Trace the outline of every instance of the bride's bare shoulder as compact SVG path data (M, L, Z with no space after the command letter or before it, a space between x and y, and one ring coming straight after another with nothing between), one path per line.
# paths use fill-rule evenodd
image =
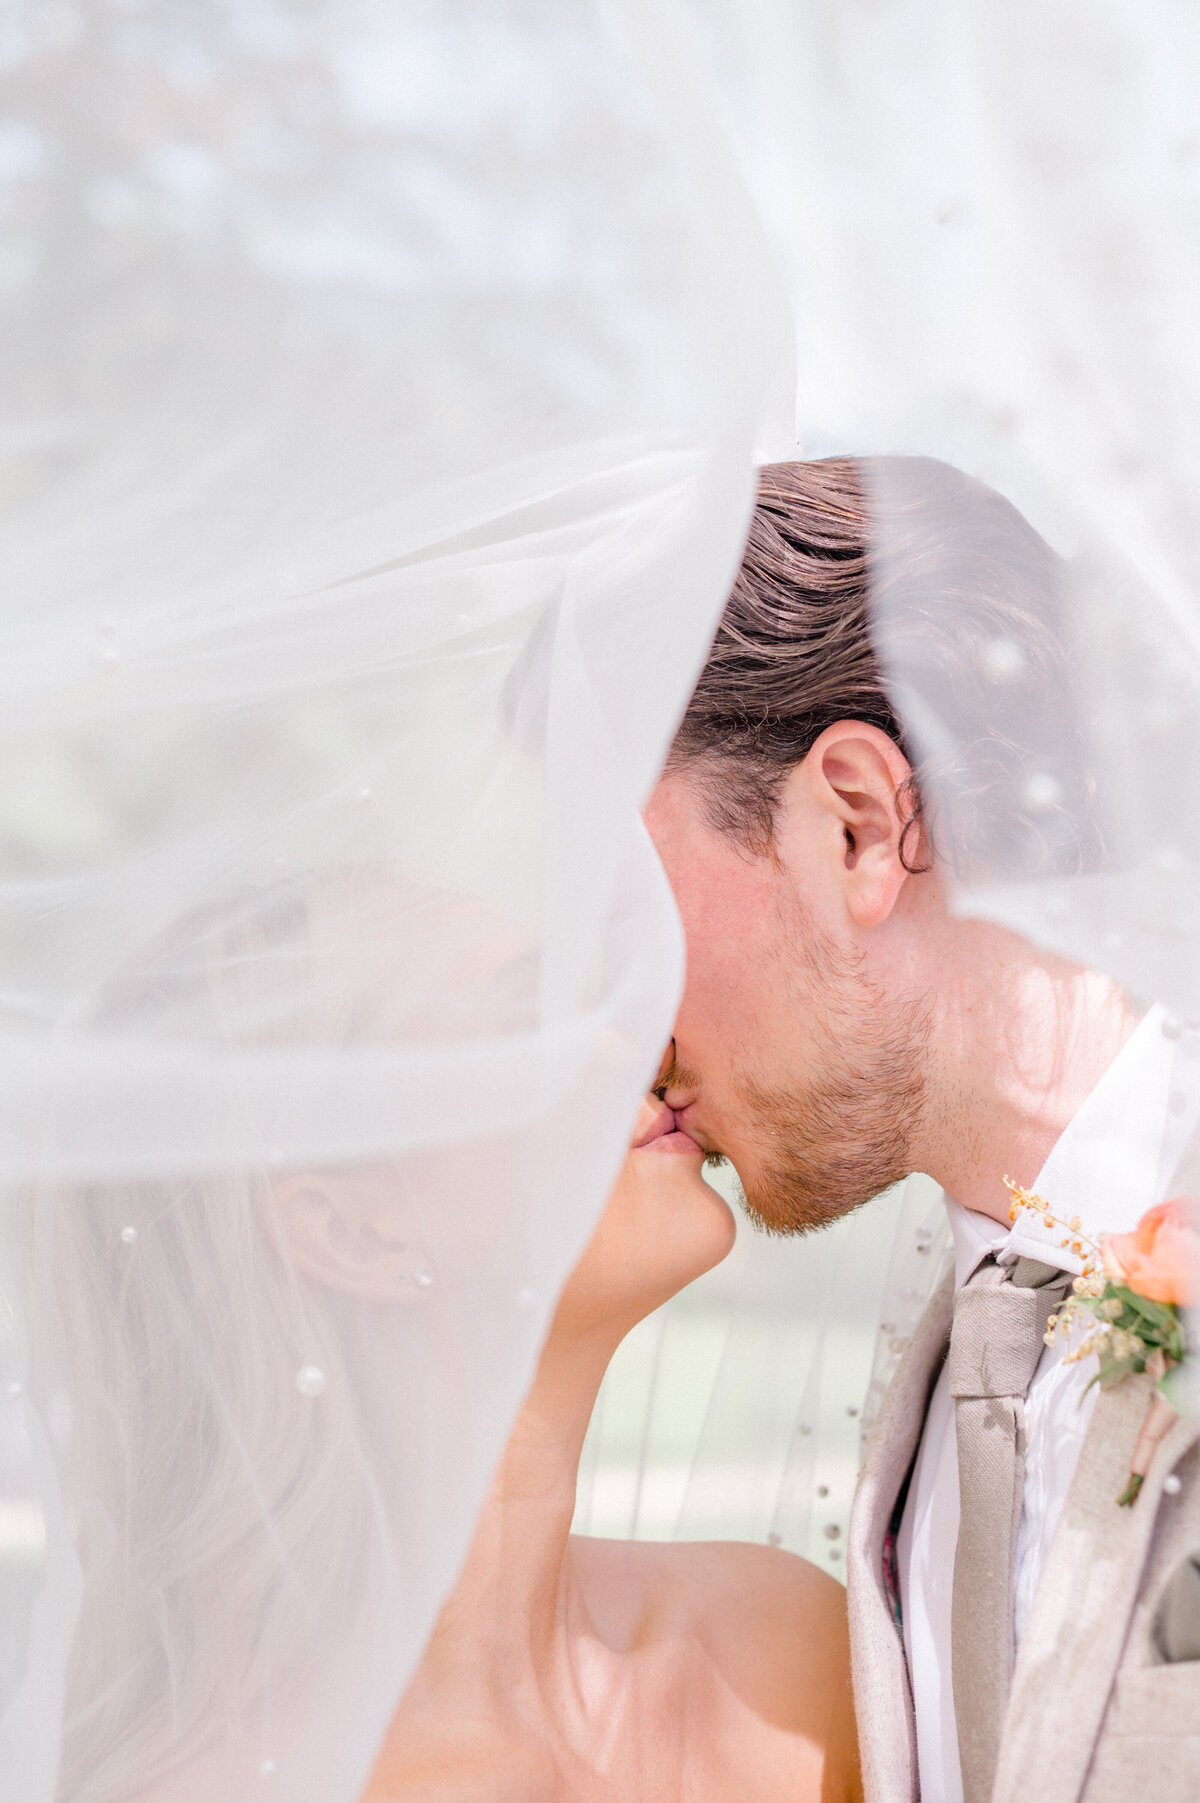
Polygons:
M759 1728L783 1760L781 1771L794 1770L824 1770L821 1797L860 1797L850 1672L845 1590L811 1562L778 1548L734 1542L650 1543L579 1539L572 1542L577 1574L593 1626L612 1645L622 1650L688 1642L701 1651L721 1694ZM795 1749L794 1756L779 1752L787 1745ZM808 1795L802 1785L788 1794Z
M819 1704L838 1709L849 1696L849 1650L844 1587L811 1562L780 1548L737 1542L662 1543L578 1538L572 1542L578 1576L594 1625L615 1646L631 1646L662 1635L685 1634L703 1643L718 1669L753 1677L759 1699L794 1713L798 1689L808 1688Z
M792 1631L834 1632L840 1645L847 1639L844 1587L811 1562L783 1549L744 1542L652 1542L608 1540L577 1536L571 1542L576 1569L596 1625L623 1638L637 1638L656 1626L676 1630L686 1622L698 1633L716 1626L723 1635L749 1625L760 1637L766 1624L775 1620Z

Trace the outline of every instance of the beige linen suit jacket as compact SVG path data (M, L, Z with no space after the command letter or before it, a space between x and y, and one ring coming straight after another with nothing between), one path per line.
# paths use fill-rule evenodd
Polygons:
M1141 1803L1200 1803L1200 1661L1164 1664L1153 1642L1153 1620L1165 1585L1186 1555L1200 1552L1200 1423L1179 1420L1159 1447L1135 1506L1116 1507L1153 1386L1147 1377L1136 1377L1099 1396L1078 1466L1020 1643L992 1803ZM929 1305L903 1356L868 1440L848 1536L848 1583L853 1678L866 1803L917 1803L919 1792L913 1707L900 1631L894 1621L885 1574L885 1544L898 1496L912 1465L932 1388L948 1345L953 1299L952 1276ZM1163 1481L1173 1473L1181 1483L1168 1494Z

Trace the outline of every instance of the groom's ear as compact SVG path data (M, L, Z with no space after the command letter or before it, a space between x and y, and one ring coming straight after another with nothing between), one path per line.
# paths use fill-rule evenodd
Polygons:
M791 797L817 827L818 857L823 849L830 861L830 874L841 889L849 915L861 927L881 924L891 913L911 872L903 859L904 831L911 809L905 785L913 772L902 752L881 729L863 722L842 721L823 731L788 783L796 790Z

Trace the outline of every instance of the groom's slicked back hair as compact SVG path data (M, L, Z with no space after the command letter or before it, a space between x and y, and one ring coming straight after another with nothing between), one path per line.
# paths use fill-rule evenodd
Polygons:
M827 727L844 719L867 721L891 737L915 769L901 801L909 816L900 851L909 869L927 868L928 848L970 874L1028 875L1086 867L1097 847L1090 777L1071 715L1069 663L1063 637L1064 563L1023 516L998 493L934 458L837 458L764 467L743 560L712 647L671 749L669 769L687 767L699 783L712 822L756 852L769 851L782 784ZM937 783L911 743L904 721L919 721L939 747ZM944 803L929 821L929 789Z

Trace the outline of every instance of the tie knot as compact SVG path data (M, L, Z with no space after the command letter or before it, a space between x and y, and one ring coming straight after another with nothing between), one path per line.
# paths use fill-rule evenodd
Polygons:
M1072 1280L1070 1274L1032 1260L1019 1260L1011 1276L988 1259L956 1295L948 1361L948 1384L953 1397L1024 1397L1041 1355L1048 1318Z

